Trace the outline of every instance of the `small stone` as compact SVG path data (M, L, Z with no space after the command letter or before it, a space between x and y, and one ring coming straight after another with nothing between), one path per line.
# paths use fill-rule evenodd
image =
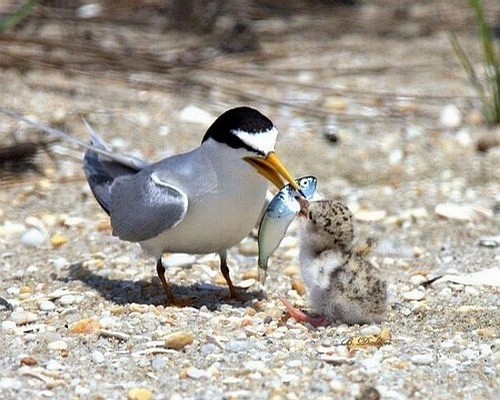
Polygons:
M411 276L409 281L412 286L419 286L421 285L429 279L425 276L420 274L414 274L416 275Z
M194 379L208 378L211 376L210 372L194 367L189 367L185 372L187 377Z
M11 391L11 390L16 391L21 391L21 390L24 386L24 381L21 380L17 378L11 378L5 377L0 379L0 389L3 389Z
M180 350L194 341L194 334L191 332L178 332L168 335L165 339L165 347L171 349Z
M247 289L251 287L257 283L256 279L252 278L248 279L246 279L239 282L238 283L238 287L242 288L243 289Z
M14 322L18 326L25 325L34 322L38 320L38 315L34 313L26 311L13 311L10 317L10 320Z
M403 296L404 300L411 301L419 301L424 299L425 297L425 293L419 290L415 289L408 292L403 293Z
M247 256L254 256L258 254L258 243L254 240L244 240L239 244L238 249L240 254Z
M72 324L69 329L69 333L78 334L90 334L95 332L100 329L100 325L99 322L93 319L89 318L85 318Z
M153 397L153 393L150 389L144 388L133 388L128 391L127 396L127 400L151 400Z
M0 236L3 236L7 238L19 237L22 233L26 231L26 226L23 224L15 222L9 221L7 220L0 228Z
M268 367L267 369L266 363L260 360L250 360L252 361L248 361L244 364L244 368L251 371L256 371L263 372L267 371Z
M292 289L296 291L300 296L303 296L305 294L307 290L304 284L301 280L297 279L292 279L291 284Z
M226 343L225 348L226 351L232 352L234 353L245 352L247 351L249 346L247 341L235 340L231 340Z
M68 344L66 341L62 340L56 340L49 343L48 343L47 347L49 350L58 351L64 351L68 350Z
M256 280L258 276L258 274L257 270L254 269L246 271L242 276L242 279L246 280L248 279L252 279Z
M99 364L105 361L105 357L103 353L100 351L96 350L92 352L92 359L94 363Z
M346 99L344 97L338 96L329 96L325 98L324 103L324 107L330 110L335 111L344 111L347 107Z
M47 300L46 301L42 301L39 305L39 309L42 311L52 311L56 309L56 305L51 301Z
M484 328L478 329L477 333L478 335L478 336L486 338L492 338L496 336L496 333L494 328L492 327L486 327Z
M427 353L423 354L417 354L411 357L411 362L416 365L429 365L433 363L434 361L434 357L432 353Z
M500 246L500 235L496 235L498 236L485 236L480 238L479 241L479 245L483 247L495 248L499 246Z
M20 364L23 365L28 366L32 366L37 365L38 362L37 361L34 357L30 356L23 356L20 360Z
M90 4L86 4L81 6L77 8L76 12L76 16L79 18L84 19L94 18L98 17L102 14L103 10L103 6L101 4L97 3L92 3Z
M47 236L39 230L35 228L31 228L22 234L22 235L20 240L22 245L29 247L38 247L47 241Z
M209 125L213 122L215 118L211 114L204 110L196 106L192 105L188 105L180 111L180 119L183 121L205 125Z
M333 379L333 380L330 381L329 386L331 390L337 393L342 393L346 391L346 388L345 384L341 381Z
M65 236L55 233L57 234L52 235L51 240L50 238L51 244L54 248L58 248L62 246L68 242L68 240Z
M200 352L203 354L210 354L215 352L218 351L219 348L213 343L207 343L202 346L201 345Z
M156 357L152 359L151 364L152 369L157 371L163 373L167 367L167 362L165 358L161 357Z
M375 325L371 325L364 327L359 330L359 334L363 336L367 336L371 335L376 336L380 335L382 329L379 326Z
M15 321L12 321L8 320L6 321L2 321L1 325L1 330L5 332L13 332L15 331L17 326Z
M60 371L65 369L65 366L56 360L52 359L48 361L46 365L46 369L49 371Z
M70 294L66 294L68 295L64 295L59 298L59 303L64 306L72 305L73 304L78 302L78 297L74 295Z
M131 312L134 312L143 313L147 312L149 308L148 305L145 304L131 303L129 307Z
M107 219L99 221L98 222L96 227L97 231L101 232L106 231L110 231L111 229L111 223L109 218L107 218Z
M459 127L462 121L462 116L460 110L456 106L452 104L447 104L449 105L445 105L441 111L440 118L440 123L443 127L451 129Z
M299 266L295 265L290 265L283 269L284 276L285 275L291 277L300 273L300 271Z
M361 222L377 222L382 220L387 216L387 212L384 210L359 210L354 213L354 215L355 219Z
M86 220L80 217L77 217L63 216L62 220L62 224L67 227L84 227L86 224Z

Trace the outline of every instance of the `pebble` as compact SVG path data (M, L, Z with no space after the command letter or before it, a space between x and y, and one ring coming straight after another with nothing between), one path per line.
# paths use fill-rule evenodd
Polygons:
M152 369L157 371L163 373L167 367L167 360L163 357L154 357L151 362L151 365Z
M462 121L462 115L459 109L453 104L447 104L442 108L439 119L440 123L443 127L451 129L459 127Z
M195 367L190 367L185 371L187 376L193 379L196 379L207 378L211 377L211 373L209 371L200 369Z
M27 247L38 247L47 241L48 238L47 235L43 233L39 230L35 228L31 228L22 234L20 241L21 243L22 244Z
M48 361L46 365L46 369L49 371L60 371L65 369L65 366L56 360L52 359Z
M7 320L2 322L0 326L1 326L2 331L9 332L15 332L16 330L17 325L15 321L11 321Z
M499 246L500 246L500 235L496 235L498 236L485 236L480 238L479 241L479 245L483 247L495 248Z
M434 361L434 355L431 353L425 353L423 354L419 354L413 355L410 359L413 364L418 365L429 365L433 363Z
M194 339L194 334L191 332L176 332L169 335L165 338L165 347L170 349L181 350L186 346L193 343Z
M210 125L216 118L206 111L196 106L192 105L188 105L181 110L180 115L180 119L183 121L205 125Z
M387 212L384 210L359 210L354 213L354 215L355 219L361 222L377 222L382 220L387 216Z
M25 225L20 223L14 222L8 220L4 222L4 223L0 228L0 236L4 236L9 239L15 237L19 237L27 229Z
M127 396L127 400L151 400L153 397L153 392L149 389L145 388L141 388L135 387L137 388L132 388L128 391Z
M329 386L331 390L337 393L342 393L346 391L346 386L343 382L339 380L334 379L329 382Z
M39 305L39 309L42 311L52 311L56 309L56 305L51 301L49 300L45 300L47 301L42 301Z
M67 342L63 340L56 340L49 343L48 343L47 347L49 350L60 351L64 351L68 350L68 346L69 347Z
M13 390L18 391L22 389L24 385L22 381L18 379L5 377L5 378L0 379L0 389L7 390Z
M478 329L477 333L479 337L490 338L495 337L496 335L495 329L492 327L486 327L484 328Z
M307 293L307 289L303 281L299 279L292 279L291 286L292 286L292 290L295 290L299 296L303 296Z
M78 296L70 294L66 294L68 295L64 295L59 298L59 304L66 306L74 304L79 302L83 299L82 296Z
M244 366L245 369L252 371L264 372L268 370L266 363L260 360L252 360L245 363Z
M409 281L411 285L416 287L421 285L429 279L425 276L421 274L416 274L412 276L411 276Z
M55 233L57 234L52 235L50 239L51 244L54 248L58 248L62 246L68 242L68 238L60 234Z
M425 297L425 292L423 292L417 289L416 289L403 293L403 296L404 300L411 301L419 301L424 299Z
M249 349L248 343L247 341L237 340L231 340L227 342L225 346L225 350L231 352L236 353L245 352Z
M69 329L69 333L78 334L90 334L95 332L100 329L100 325L99 322L93 319L89 318L85 318L85 319L80 320L71 325Z
M26 311L13 311L10 317L10 320L14 322L17 326L24 325L34 322L38 320L38 315L34 313Z
M94 363L99 364L105 361L105 357L103 353L101 351L95 350L94 350L91 355Z
M239 244L238 249L240 254L247 256L254 256L258 254L258 243L254 240L244 240Z
M367 336L372 335L376 336L380 335L381 331L381 327L380 327L376 325L370 325L365 327L364 327L359 330L359 335L363 336Z
M215 352L219 350L218 346L213 343L207 343L203 345L202 345L200 349L200 352L203 354L210 354Z

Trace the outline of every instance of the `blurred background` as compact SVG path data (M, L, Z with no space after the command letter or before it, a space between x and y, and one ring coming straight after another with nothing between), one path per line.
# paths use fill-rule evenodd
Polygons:
M255 107L271 117L281 131L279 146L292 160L299 174L313 172L340 189L346 181L362 185L374 181L399 185L402 179L424 177L434 171L435 162L444 162L443 153L433 153L442 134L453 134L460 140L489 146L498 142L498 133L483 127L496 125L486 114L481 95L457 54L452 38L464 49L480 83L486 85L486 96L493 99L487 74L492 67L485 63L477 13L469 1L356 0L334 1L307 0L275 1L186 0L55 1L10 0L0 4L0 56L2 104L20 113L36 115L39 119L85 137L79 115L86 115L106 137L115 139L114 145L147 157L158 158L196 146L206 128L214 118L228 108L243 104ZM497 0L481 1L484 22L496 47L500 28L500 4ZM400 164L414 153L425 154L429 162L414 167ZM13 127L11 122L4 122L3 134L10 138ZM459 170L465 168L458 157L452 167Z

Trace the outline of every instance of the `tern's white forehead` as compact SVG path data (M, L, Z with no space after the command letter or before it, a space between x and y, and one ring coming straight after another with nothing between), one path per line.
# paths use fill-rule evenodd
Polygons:
M266 155L271 152L275 152L275 146L277 138L278 132L277 128L273 126L271 129L259 132L254 132L250 133L246 131L237 129L231 131L232 135L233 134L249 147L256 150L257 152L262 153Z

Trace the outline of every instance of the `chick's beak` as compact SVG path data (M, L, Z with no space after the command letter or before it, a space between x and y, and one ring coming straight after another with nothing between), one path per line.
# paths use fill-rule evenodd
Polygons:
M254 157L245 157L244 159L249 163L262 175L271 182L280 190L287 182L297 191L302 194L302 191L291 174L283 164L275 152L270 152L265 158L256 156Z

